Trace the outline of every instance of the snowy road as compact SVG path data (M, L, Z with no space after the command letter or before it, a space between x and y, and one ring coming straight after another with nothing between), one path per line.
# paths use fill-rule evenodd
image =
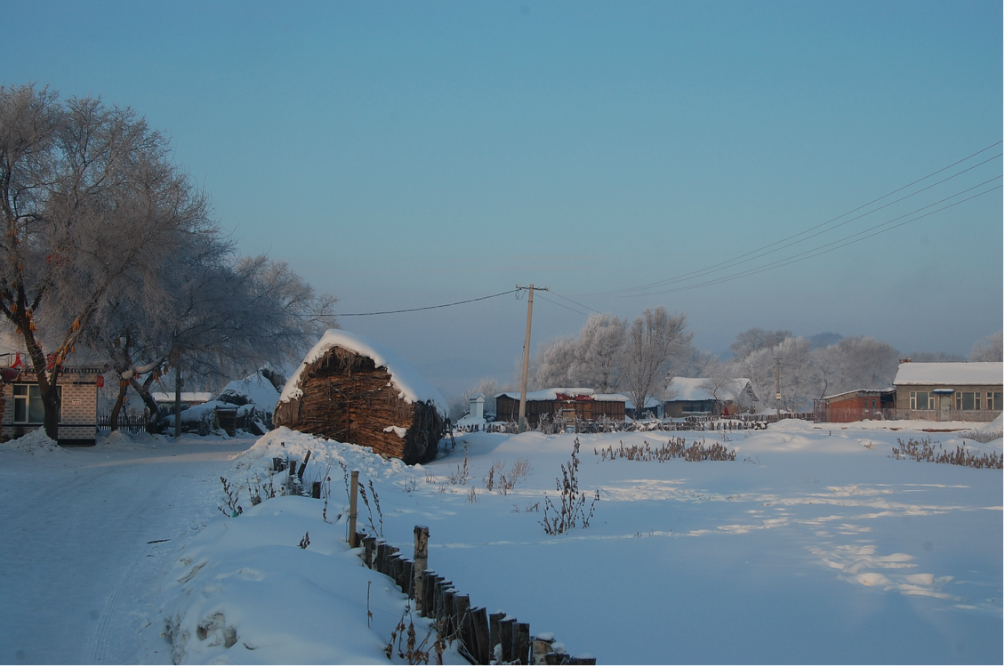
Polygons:
M0 606L0 663L123 663L148 658L168 663L171 657L156 620L161 582L181 539L216 513L220 474L233 457L253 444L254 439L225 441L182 439L180 443L166 441L138 444L127 442L34 455L5 450L0 456L0 578L3 602Z

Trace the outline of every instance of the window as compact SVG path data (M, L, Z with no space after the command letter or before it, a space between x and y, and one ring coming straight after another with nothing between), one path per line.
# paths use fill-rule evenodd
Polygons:
M988 409L998 410L998 411L1002 410L1002 392L994 392L992 405L990 404L990 393L988 393L988 405Z
M14 424L40 424L44 422L44 406L42 402L39 387L33 384L14 384L13 389L14 415ZM57 398L61 405L61 397L62 387L57 387Z
M977 411L981 409L981 392L976 392L975 395L975 410L978 410Z
M969 411L976 409L976 394L973 392L962 392L957 394L957 408L962 410Z
M911 408L918 410L927 410L931 408L929 405L929 396L928 392L916 392L916 406ZM913 403L913 399L911 399L911 403Z

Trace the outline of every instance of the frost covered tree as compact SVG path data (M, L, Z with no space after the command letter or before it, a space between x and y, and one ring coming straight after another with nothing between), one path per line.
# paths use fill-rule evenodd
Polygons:
M889 344L864 335L864 337L844 338L829 347L819 348L812 351L823 383L819 396L857 389L884 388L891 385L898 369L900 352Z
M1000 330L999 331L976 343L973 347L969 357L969 361L974 362L999 362L1004 360L1004 331Z
M568 337L559 338L541 347L534 361L533 385L539 388L568 387L589 387L601 392L611 392L617 389L623 372L624 350L626 339L626 322L616 317L604 314L592 314L580 332L578 338Z
M169 369L184 366L186 378L225 378L255 370L268 362L282 363L298 361L324 329L337 326L332 312L335 298L318 294L283 262L273 262L263 256L235 259L228 244L218 234L201 236L198 247L183 247L165 262L158 283L144 284L119 294L106 314L94 325L87 341L105 352L119 378L119 392L112 410L112 430L130 386L141 398L153 417L148 427L153 431L159 429L159 414L151 393L154 383Z
M646 309L632 324L628 330L624 356L623 383L629 398L640 408L644 408L648 397L661 395L674 373L674 363L688 357L693 333L686 333L686 314L670 314L661 306L655 309Z
M804 338L788 337L776 345L757 349L736 364L738 374L749 378L756 394L762 398L775 395L778 367L780 367L781 404L783 409L794 411L809 409L812 404L812 400L818 398L823 386L822 372L818 364L818 356L812 353L810 340ZM774 401L767 399L764 404L770 405Z
M254 366L265 358L277 358L314 337L329 313L333 298L314 296L311 288L285 265L261 257L237 260L231 243L222 237L204 193L171 161L168 141L127 108L107 108L100 100L74 98L62 103L51 91L23 86L0 88L0 217L6 233L0 240L0 313L26 349L45 409L45 432L52 439L58 438L58 378L62 365L82 344L106 356L120 377L120 392L132 386L149 397L149 385L169 365L184 361L192 371L205 375Z
M562 337L554 340L541 347L535 360L531 384L537 388L571 387L575 382L572 376L572 368L576 360L579 350L579 343L577 339L570 337Z
M0 313L25 346L44 408L44 429L49 438L58 439L58 383L59 370L113 294L129 281L142 282L163 253L187 235L200 233L211 226L206 198L171 161L168 141L128 108L107 107L97 98L73 98L61 103L54 92L29 85L0 87L0 223L5 229L0 241Z
M626 335L626 322L616 317L603 314L595 314L590 317L580 333L575 358L570 369L570 376L574 385L594 388L597 392L606 393L616 391L621 379Z
M770 330L754 327L738 334L735 341L730 345L730 349L734 354L736 359L741 361L757 350L773 348L788 338L792 338L793 334L786 330Z

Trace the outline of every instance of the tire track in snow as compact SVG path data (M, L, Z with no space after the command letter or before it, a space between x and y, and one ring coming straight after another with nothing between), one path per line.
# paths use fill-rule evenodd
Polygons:
M0 608L0 663L126 663L149 660L170 662L168 649L158 650L160 628L149 624L159 609L159 588L165 568L172 564L180 541L216 510L214 491L218 488L218 478L236 449L249 447L252 441L159 443L155 456L149 445L109 446L70 451L44 459L20 455L4 456L4 465L0 465L0 497L6 510L0 516L0 557L4 563L0 576L5 602ZM194 459L182 453L194 449L211 453ZM172 541L151 545L146 542L166 538Z

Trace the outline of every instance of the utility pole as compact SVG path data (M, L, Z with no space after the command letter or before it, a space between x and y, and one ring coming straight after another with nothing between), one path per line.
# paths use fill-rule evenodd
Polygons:
M174 412L175 416L174 431L174 438L179 438L181 433L181 397L182 381L180 367L180 358L175 361L175 391Z
M530 343L533 301L534 290L548 291L547 287L541 288L536 288L531 283L528 288L517 285L516 289L527 289L529 293L526 331L523 355L523 362L518 426L519 432L524 432L527 428L525 415L526 401L528 368L530 349Z
M777 368L776 371L776 404L777 416L780 421L780 405L781 401L780 378L780 358L776 357Z

